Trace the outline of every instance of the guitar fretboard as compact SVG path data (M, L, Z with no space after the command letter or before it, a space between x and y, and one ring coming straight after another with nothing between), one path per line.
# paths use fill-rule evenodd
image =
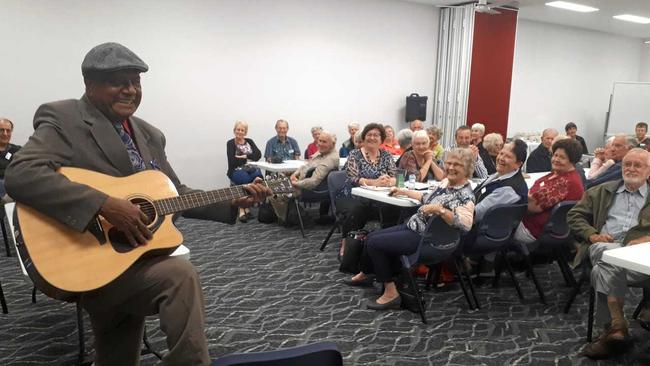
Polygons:
M155 208L158 213L162 215L166 215L190 209L209 205L215 203L231 200L243 197L248 195L241 186L236 186L227 188L203 192L192 193L176 197L161 199L153 202Z

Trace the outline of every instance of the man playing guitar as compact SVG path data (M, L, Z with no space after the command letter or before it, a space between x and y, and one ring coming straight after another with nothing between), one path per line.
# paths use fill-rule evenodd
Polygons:
M126 177L141 171L157 170L168 176L179 195L196 192L181 184L166 158L164 135L160 130L133 115L142 98L140 73L148 71L148 66L128 48L116 43L105 43L92 48L81 63L86 92L81 99L52 102L40 106L34 117L34 132L25 146L16 155L6 173L7 193L18 202L43 214L75 232L86 232L100 216L122 234L126 246L138 247L147 245L155 236L148 226L151 220L139 206L126 199L111 196L87 185L72 181L59 172L60 168L77 167L115 177ZM159 314L162 329L166 335L169 350L162 361L166 365L210 365L204 329L204 299L196 270L190 262L182 258L161 255L139 259L113 281L95 290L78 293L76 298L90 315L95 338L96 365L138 365L145 316ZM243 188L249 195L189 211L192 217L200 217L233 224L239 207L247 207L271 194L270 189L259 180ZM52 242L51 247L62 243ZM55 298L57 293L47 293Z

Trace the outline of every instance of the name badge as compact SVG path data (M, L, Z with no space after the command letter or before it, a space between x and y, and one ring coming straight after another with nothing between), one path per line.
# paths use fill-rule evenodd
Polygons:
M540 187L544 187L545 183L546 182L541 182L540 185Z
M10 160L12 156L12 154L13 153L7 152L5 156L6 161L7 160Z
M487 189L485 187L481 190L481 194L485 194L485 193Z
M292 149L290 149L288 150L289 154L294 154L294 150Z

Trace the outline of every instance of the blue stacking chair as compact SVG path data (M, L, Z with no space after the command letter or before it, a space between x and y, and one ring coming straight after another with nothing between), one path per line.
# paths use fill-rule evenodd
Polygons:
M476 231L476 236L472 235L465 237L458 253L459 262L464 262L466 256L470 255L475 256L483 256L490 253L500 253L520 299L524 298L513 270L506 258L506 252L509 246L513 233L523 218L527 211L527 204L518 204L512 205L504 204L500 204L489 208L483 217L482 221L477 224ZM468 281L476 307L480 307L473 285L468 274L464 271ZM495 285L497 280L498 273L495 273Z
M330 239L336 229L340 227L341 223L341 219L337 213L335 199L336 201L336 194L345 186L345 182L347 177L347 171L342 170L340 171L334 171L330 172L327 178L327 185L329 194L330 202L330 207L332 214L335 218L335 222L321 245L320 250L323 251Z
M412 290L419 307L419 312L423 323L427 324L427 322L424 304L419 288L410 270L412 266L418 263L424 264L428 266L433 266L438 265L451 258L457 250L460 242L460 230L448 225L443 219L438 216L433 216L428 220L426 229L421 239L415 252L409 255L402 255L400 258L403 272L407 274L409 285ZM471 310L473 308L465 287L461 279L461 287L468 302Z
M343 366L342 356L336 345L330 342L322 342L313 344L305 345L284 349L264 352L246 353L238 353L226 355L215 360L211 366L318 366Z

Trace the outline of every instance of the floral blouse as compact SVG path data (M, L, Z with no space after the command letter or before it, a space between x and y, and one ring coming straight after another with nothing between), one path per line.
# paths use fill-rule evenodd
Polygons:
M412 217L407 221L407 227L418 234L423 234L426 228L428 218L422 211L423 206L429 204L440 204L445 208L452 211L454 215L452 226L459 228L463 231L467 232L471 229L473 222L474 205L475 197L469 182L462 186L450 187L447 179L444 179L439 186L424 194L421 199L422 205Z
M362 178L371 179L376 179L383 175L388 175L393 177L395 173L395 164L390 153L384 150L379 150L380 154L378 162L376 164L367 161L363 155L361 149L356 149L351 151L347 159L347 174L346 183L343 189L339 194L340 197L351 197L351 189L360 185L358 181Z

